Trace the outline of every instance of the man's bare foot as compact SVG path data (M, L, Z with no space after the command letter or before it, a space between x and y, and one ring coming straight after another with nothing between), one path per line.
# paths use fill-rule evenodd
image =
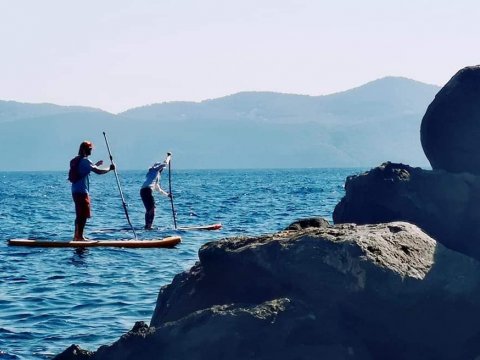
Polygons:
M75 237L74 236L73 241L86 241L90 240L86 238L82 236L83 237Z

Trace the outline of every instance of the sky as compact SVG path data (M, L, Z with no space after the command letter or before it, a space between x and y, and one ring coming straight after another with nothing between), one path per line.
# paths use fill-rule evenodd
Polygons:
M269 91L317 96L343 91L386 76L402 76L423 82L442 86L462 67L479 64L480 19L480 2L475 0L238 0L70 0L0 0L0 100L12 100L22 102L89 106L116 113L135 107L169 101L198 101L220 97L243 91Z

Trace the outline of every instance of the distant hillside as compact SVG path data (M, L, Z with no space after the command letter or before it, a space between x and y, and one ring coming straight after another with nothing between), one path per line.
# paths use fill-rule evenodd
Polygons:
M310 96L264 92L244 92L216 99L203 101L199 103L187 102L178 102L155 104L132 109L119 114L123 116L138 119L167 121L178 120L196 119L243 120L266 121L280 123L328 122L329 119L341 117L354 122L361 118L384 117L389 112L417 113L426 111L425 101L431 101L440 88L436 86L430 85L400 77L386 77L347 91L330 95L320 96Z
M160 159L168 149L174 153L173 165L182 168L261 168L284 167L371 167L388 160L402 162L417 166L428 166L420 144L419 127L426 109L440 88L404 78L387 77L344 92L323 96L310 96L264 92L245 92L200 102L176 102L156 104L140 107L115 115L96 109L80 107L64 107L48 104L23 104L11 102L0 102L0 140L8 151L0 153L0 170L54 170L65 169L70 158L75 155L79 143L85 139L92 139L97 144L92 159L108 159L102 133L107 132L119 169L142 169L148 167L151 162Z
M62 114L76 112L103 112L102 110L93 108L77 106L61 106L47 103L37 104L21 103L13 101L0 101L0 122L11 121L21 119L48 116L52 116Z

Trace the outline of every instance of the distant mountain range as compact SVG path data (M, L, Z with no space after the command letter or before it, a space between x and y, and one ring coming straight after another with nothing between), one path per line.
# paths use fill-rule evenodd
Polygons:
M0 101L0 170L66 170L69 160L77 154L79 143L85 139L92 140L96 146L91 160L109 160L102 132L107 133L113 156L119 169L146 169L152 162L162 160L167 151L173 152L172 167L193 169L252 168L357 167L372 167L388 160L418 166L429 166L421 148L419 130L422 117L440 87L400 77L386 77L347 91L323 96L311 96L265 92L245 92L200 102L174 102L154 104L132 109L116 115L95 108L46 104L29 104L10 101Z

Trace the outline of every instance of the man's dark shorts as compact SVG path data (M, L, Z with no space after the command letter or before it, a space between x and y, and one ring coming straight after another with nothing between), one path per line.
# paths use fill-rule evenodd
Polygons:
M89 194L83 193L72 193L72 195L75 205L75 209L77 217L85 218L89 218L91 217L91 213L90 200Z
M154 208L155 208L155 203L153 195L153 190L149 187L145 188L142 188L140 191L140 195L143 202L146 210L148 211Z

